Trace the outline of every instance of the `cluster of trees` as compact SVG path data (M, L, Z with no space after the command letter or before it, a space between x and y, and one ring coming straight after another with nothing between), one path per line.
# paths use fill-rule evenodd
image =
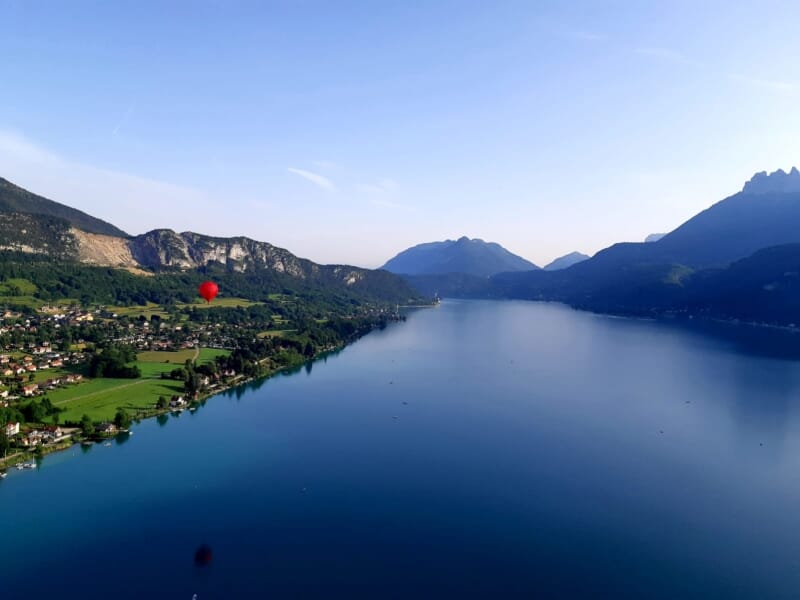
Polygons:
M212 363L203 365L198 365L194 362L187 359L184 366L174 369L168 373L162 373L161 377L165 379L170 379L184 382L184 390L187 395L191 397L196 397L201 388L201 376L205 375L210 376L214 376L218 371L216 363ZM167 403L164 399L163 406L157 405L158 408L166 408Z
M44 397L39 400L32 400L26 403L7 407L0 408L0 427L4 427L7 423L23 422L40 423L44 423L49 420L55 425L58 421L58 416L64 410L52 404L48 397Z
M0 457L5 457L10 446L10 442L5 432L5 425L10 422L13 423L23 421L23 415L15 408L0 408Z
M114 424L120 429L127 429L130 427L132 420L130 416L125 409L119 408L116 412L114 420Z
M82 435L87 438L95 436L95 423L88 414L84 414L78 424ZM116 412L113 422L118 429L128 429L132 422L132 418L125 409L119 408Z
M9 407L0 407L0 429L9 423L24 422L25 418L20 409L14 405Z
M25 422L40 423L44 423L49 416L54 424L58 422L59 413L64 410L53 405L48 397L43 397L40 401L33 400L21 406L21 413Z
M129 347L119 346L111 346L92 356L88 368L89 376L95 378L103 377L118 378L137 378L141 377L141 370L134 364L137 358L135 350Z

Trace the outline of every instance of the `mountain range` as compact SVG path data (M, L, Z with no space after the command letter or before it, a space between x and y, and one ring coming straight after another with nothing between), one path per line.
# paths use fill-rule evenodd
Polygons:
M166 229L154 230L138 236L131 236L115 226L77 210L34 194L15 185L4 179L0 179L0 251L20 257L25 261L56 261L87 266L116 268L143 275L148 274L207 270L238 275L269 274L273 285L295 285L292 281L301 282L304 289L317 288L393 302L419 299L419 294L398 277L389 273L344 265L322 265L298 257L287 250L245 237L221 238L190 232L179 233Z
M577 307L600 311L636 314L687 313L718 317L755 319L782 324L800 322L800 289L794 281L800 271L800 172L794 169L788 173L756 174L741 191L711 206L655 242L616 244L565 270L553 272L505 273L493 277L483 295L562 301Z
M755 174L739 192L711 206L660 239L639 243L618 243L588 257L573 252L542 269L496 244L468 238L419 245L398 254L379 271L343 265L319 265L270 244L243 237L225 238L161 229L132 237L113 225L0 180L0 280L39 275L42 287L52 296L97 299L96 288L104 287L104 298L119 295L117 281L126 285L125 300L141 302L163 297L167 289L190 295L199 278L212 274L220 280L226 293L266 294L270 291L338 295L342 301L406 302L430 295L562 301L581 309L637 315L684 314L760 321L776 324L800 324L800 170ZM78 285L87 276L93 285Z
M728 319L745 319L780 324L800 323L800 172L794 167L790 172L758 173L748 181L740 192L714 204L665 235L655 234L640 243L618 243L598 252L591 258L573 253L540 269L492 274L489 278L479 278L465 274L432 274L407 276L407 280L423 293L445 296L481 298L514 298L565 302L575 307L602 312L642 315L671 314L695 314Z

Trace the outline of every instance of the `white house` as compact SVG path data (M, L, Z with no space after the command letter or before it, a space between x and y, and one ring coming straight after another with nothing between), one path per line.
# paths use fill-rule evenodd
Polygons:
M5 427L5 432L7 437L11 437L18 434L20 431L20 423L16 422L17 423L8 423Z

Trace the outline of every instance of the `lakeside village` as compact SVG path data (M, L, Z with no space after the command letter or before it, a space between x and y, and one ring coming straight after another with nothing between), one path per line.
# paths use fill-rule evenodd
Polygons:
M390 320L402 318L387 308L361 308L350 314L334 315L308 314L293 304L274 306L243 301L241 305L212 309L196 306L131 308L96 307L90 310L74 306L46 306L29 311L4 310L0 324L0 479L5 477L4 467L35 468L37 458L77 443L110 445L108 438L129 432L132 421L173 411L192 410L210 395L286 368L301 365L320 353L332 351Z

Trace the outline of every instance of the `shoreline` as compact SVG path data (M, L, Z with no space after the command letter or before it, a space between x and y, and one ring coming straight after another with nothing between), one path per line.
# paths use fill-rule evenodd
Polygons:
M559 304L570 309L603 317L656 322L687 324L692 321L718 324L728 326L744 326L757 329L781 331L795 334L800 333L800 327L720 318L698 315L677 315L673 314L643 315L596 311L575 306L560 301L548 300L530 300L520 299L527 302L551 304ZM246 378L239 376L229 383L221 384L213 390L202 393L178 410L174 408L144 410L132 417L134 423L189 409L207 401L213 397L258 381L263 381L295 369L300 369L309 362L313 362L327 355L339 352L374 330L336 346L322 350L306 361L295 365L288 365L280 367L262 375ZM7 471L20 464L46 456L50 454L63 451L87 441L98 443L129 432L130 428L126 430L121 430L113 436L90 437L74 436L46 446L38 446L36 451L21 450L5 458L0 458L0 471ZM410 305L402 308L435 308L439 303L432 305ZM447 298L445 300L485 300L487 299ZM269 360L265 358L259 362Z
M302 363L280 367L262 375L251 377L238 376L234 381L221 385L212 391L200 394L178 410L174 408L159 409L155 408L138 413L132 417L132 423L138 424L145 420L176 412L180 412L199 405L218 395L244 386L254 382L266 380L294 369L301 369L305 365L327 355L339 352L374 330L374 328L364 334L336 346L326 348ZM8 471L20 464L33 460L38 467L40 463L38 459L51 454L64 451L88 441L93 444L111 440L120 434L131 435L131 426L126 430L121 430L110 436L92 436L86 437L79 435L58 441L48 445L37 446L35 451L24 450L16 451L13 455L0 459L0 471ZM269 359L264 357L261 362Z

